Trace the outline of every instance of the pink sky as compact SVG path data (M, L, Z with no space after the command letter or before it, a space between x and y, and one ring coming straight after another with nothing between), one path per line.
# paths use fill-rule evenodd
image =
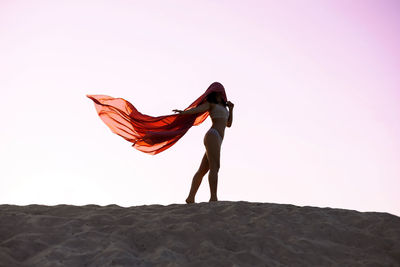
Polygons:
M241 200L389 212L400 216L400 74L400 22L397 14L400 7L397 1L315 1L305 2L298 1L127 1L0 1L0 88L2 93L0 143L0 204L117 204L122 206L183 203L187 195L191 181L204 153L203 136L211 124L209 120L191 130L172 148L155 156L150 156L133 149L128 142L110 132L97 115L92 103L85 94L106 94L127 99L146 115L168 115L175 108L184 108L204 92L211 82L219 81L226 87L228 98L235 103L234 125L227 129L223 145L218 189L220 200ZM206 176L195 201L209 201L208 182Z

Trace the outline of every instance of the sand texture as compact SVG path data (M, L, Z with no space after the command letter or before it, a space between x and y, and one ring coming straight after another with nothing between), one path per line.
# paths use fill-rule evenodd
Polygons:
M26 206L0 205L0 266L52 266L246 266L400 266L400 218L387 213L361 212L350 210L296 206L279 204L222 201L215 203L204 203L187 205L177 204L166 206L158 205L140 206L125 208L114 205L104 206L91 205L83 206L58 205L54 206L30 205Z

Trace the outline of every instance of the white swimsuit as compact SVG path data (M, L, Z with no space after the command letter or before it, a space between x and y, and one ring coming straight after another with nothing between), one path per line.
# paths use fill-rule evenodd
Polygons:
M221 118L225 119L225 121L227 121L229 117L229 111L223 106L219 104L216 104L210 112L209 111L210 116L212 119ZM210 128L208 132L212 133L218 136L221 142L223 138L215 128ZM204 141L205 143L205 139L204 137Z
M210 115L212 119L219 118L225 118L223 119L228 120L229 115L229 111L223 106L219 104L216 104L210 112Z

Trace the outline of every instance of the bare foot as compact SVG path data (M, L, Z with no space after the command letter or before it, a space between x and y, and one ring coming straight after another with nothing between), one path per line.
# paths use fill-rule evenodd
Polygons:
M194 203L194 198L187 197L189 198L186 199L186 203L189 204Z
M216 198L212 198L214 197L210 198L209 202L212 202L217 201L219 200L215 197Z

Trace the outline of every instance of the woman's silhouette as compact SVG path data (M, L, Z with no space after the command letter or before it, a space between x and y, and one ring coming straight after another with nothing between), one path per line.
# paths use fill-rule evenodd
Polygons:
M206 150L198 170L195 174L193 178L189 195L186 200L187 203L194 203L196 194L199 187L205 174L209 171L209 181L211 197L209 201L218 201L217 194L218 173L220 166L220 151L224 135L225 127L232 127L233 111L234 104L229 101L225 102L223 94L215 91L207 95L205 101L197 107L183 111L174 109L173 111L182 114L180 115L203 113L208 111L212 120L212 125L205 135L204 139L204 143ZM226 105L229 109L229 112L226 108Z
M155 155L164 151L172 146L192 127L200 124L210 115L213 123L211 128L206 134L204 138L204 144L206 148L206 152L203 158L200 166L193 178L190 192L186 202L193 203L195 198L196 193L205 174L209 171L209 179L211 195L210 201L217 201L217 188L218 174L220 162L220 151L226 125L229 128L232 123L232 116L234 104L227 100L224 86L218 82L213 82L204 93L183 111L179 110L174 110L177 114L158 116L150 116L140 112L128 101L122 98L116 98L105 95L87 95L87 97L93 100L97 112L99 116L112 132L131 142L133 147L142 152Z

